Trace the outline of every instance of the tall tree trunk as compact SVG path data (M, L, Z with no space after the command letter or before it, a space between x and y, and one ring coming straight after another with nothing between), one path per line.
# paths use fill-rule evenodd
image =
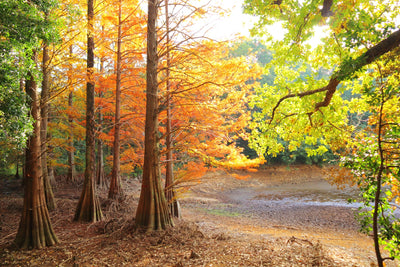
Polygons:
M86 111L86 162L84 183L82 192L76 211L74 220L79 221L83 221L94 222L102 220L102 214L98 198L96 196L94 179L95 171L95 122L94 118L95 112L95 107L94 103L95 97L94 65L94 0L88 0L88 16L87 61L87 70Z
M73 116L70 114L68 114L69 129L68 144L69 147L67 152L68 154L68 165L67 180L71 182L75 181L76 173L75 167L74 146L73 120ZM74 109L73 108L73 91L71 90L68 95L68 105L70 110Z
M75 168L74 147L73 118L73 117L69 112L68 114L69 129L68 144L69 148L67 152L68 156L68 164L67 181L71 182L75 181L76 173ZM73 109L73 87L71 87L68 96L68 106L70 111L74 110ZM72 58L73 49L72 44L69 49L70 57ZM70 69L70 75L73 73L73 67L71 62ZM71 79L71 77L70 76L67 78Z
M376 189L374 203L373 218L373 226L372 224L373 234L374 245L378 266L381 267L385 266L384 264L384 260L381 253L380 249L379 236L379 218L378 220L381 204L382 179L383 173L385 169L385 161L383 145L382 146L383 140L383 118L384 114L383 112L385 103L385 99L384 94L382 88L380 94L382 94L381 99L379 114L378 127L378 138L377 138L379 158L380 162L377 174L376 175Z
M54 232L51 224L44 193L43 182L41 174L41 161L40 157L41 153L40 130L40 119L39 102L36 82L32 74L29 74L29 79L26 84L26 91L31 99L31 114L34 120L33 127L33 133L28 140L26 152L26 171L24 191L24 198L23 209L18 231L15 240L15 244L20 248L42 248L46 246L50 246L56 244L58 240Z
M44 189L47 206L50 211L55 209L56 205L53 192L48 173L48 167L47 160L48 158L47 147L48 138L47 133L49 113L49 104L48 102L50 98L49 77L49 68L48 70L49 61L48 48L46 43L44 42L43 46L42 69L42 80L41 101L40 105L41 123L41 128L40 132L41 140L41 153L42 172L44 187Z
M96 167L97 165L96 174L96 181L97 185L102 187L106 185L104 169L104 154L103 141L99 136L96 140L97 144L97 148L96 159L97 162ZM102 132L103 118L102 105L99 105L98 110L98 118L99 132ZM100 61L100 73L103 75L105 58L101 56ZM98 96L101 100L104 96L102 89L102 85L100 82L100 88ZM104 26L102 26L102 34L104 31Z
M121 20L122 12L122 2L123 1L119 0L118 26L117 49L116 79L116 89L115 98L116 102L115 113L114 139L113 154L113 165L108 198L110 199L114 199L123 194L120 177L120 134L121 118L120 114L121 104L121 54L122 32L122 18Z
M21 186L23 189L25 185L26 167L26 163L25 165L26 157L26 153L25 149L21 156L22 162L21 160L22 174ZM22 91L26 91L25 86L25 82L24 78L21 78L20 81L20 90Z
M97 149L96 160L97 162L96 167L97 165L96 174L96 181L97 185L102 187L106 185L104 169L104 155L103 142L101 139L97 138L96 143L97 141ZM99 110L98 117L98 123L101 125L103 122L103 117L102 112L103 111Z
M157 70L158 59L157 52L157 38L156 23L159 0L148 0L148 7L147 45L146 94L146 111L145 134L145 146L144 159L143 176L141 192L139 202L136 213L136 223L138 227L145 229L149 231L154 230L164 229L168 226L173 226L172 218L168 210L166 199L161 185L159 159L158 136L158 93Z
M15 178L18 179L20 178L19 171L19 155L17 155L16 162L16 169Z
M166 39L167 51L166 55L167 59L166 78L167 108L166 136L166 145L167 149L166 160L166 168L165 191L166 198L169 210L172 216L179 218L180 216L180 210L179 203L176 198L174 187L173 164L173 142L172 133L171 118L172 114L171 113L172 109L171 104L171 100L172 94L171 94L170 71L170 48L169 25L169 21L168 0L165 0L166 31Z
M97 145L97 149L96 160L97 162L96 167L97 165L96 174L96 181L97 185L102 187L106 185L105 181L104 166L104 156L103 141L100 137L96 139ZM101 104L98 108L98 120L99 130L101 133L102 129L103 119L102 107ZM100 73L103 73L104 67L104 58L100 58ZM99 98L103 98L103 93L101 89L99 93Z

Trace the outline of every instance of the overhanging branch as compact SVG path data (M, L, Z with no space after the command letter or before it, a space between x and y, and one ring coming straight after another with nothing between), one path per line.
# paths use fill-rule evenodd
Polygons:
M318 110L322 107L325 107L329 105L333 96L336 91L337 87L341 81L345 80L352 76L355 72L359 70L363 67L373 62L381 56L391 51L396 48L400 45L400 30L397 30L388 36L388 37L369 49L359 57L350 61L346 61L341 64L338 71L333 74L327 86L321 88L300 93L295 93L289 94L281 98L273 109L272 112L270 123L271 124L274 118L277 109L284 100L291 98L298 97L302 97L326 91L325 97L323 101L316 104L314 112Z
M297 97L301 98L305 96L312 95L317 93L326 91L327 89L327 88L325 87L300 93L295 93L289 94L281 98L273 109L272 112L270 123L273 121L275 114L275 113L277 109L283 101L290 98Z

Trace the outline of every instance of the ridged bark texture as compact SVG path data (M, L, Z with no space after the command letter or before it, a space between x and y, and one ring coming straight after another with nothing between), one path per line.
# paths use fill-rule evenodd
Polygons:
M68 117L69 125L70 129L68 138L68 142L69 148L67 152L68 156L68 164L67 181L72 182L76 181L75 180L76 174L75 166L74 147L74 143L73 122L73 118L69 113ZM68 96L68 105L70 110L72 110L73 106L73 94L72 90L71 90Z
M146 111L145 134L145 149L143 173L142 187L138 206L136 214L136 223L138 227L149 231L154 230L160 230L173 225L172 218L168 210L164 192L161 185L159 160L158 137L158 93L157 70L158 59L157 54L157 38L156 23L158 7L158 0L148 0L148 7L147 45L146 94Z
M67 152L68 156L68 162L67 181L71 182L75 181L76 173L75 168L74 147L74 137L73 126L74 128L73 121L74 121L73 117L69 112L68 116L69 130L68 140L68 144L69 148ZM72 87L68 89L70 90L70 91L68 95L68 107L71 112L73 109L73 87ZM68 79L72 79L73 67L72 63L70 63L69 68L69 74ZM73 47L74 46L70 45L69 50L69 55L71 59L71 62L73 62L72 59L73 51Z
M116 103L115 112L114 140L113 153L113 163L112 172L109 191L108 198L111 199L115 199L123 195L120 177L120 135L121 117L120 113L121 105L121 56L122 32L122 2L123 1L119 0L118 25L117 50L116 76L116 92L115 99Z
M167 59L166 78L167 100L167 111L166 134L166 145L167 149L166 162L166 169L165 190L166 200L168 204L168 208L171 215L174 217L180 218L180 208L179 203L175 195L174 184L173 165L173 147L172 124L171 122L172 118L172 102L171 100L172 96L171 92L170 73L170 48L169 25L169 21L168 0L165 0L165 10L166 32L167 53L166 54Z
M55 210L56 206L53 190L51 185L48 167L48 144L47 146L48 138L48 131L49 105L50 94L49 73L48 66L49 62L49 58L47 45L48 44L44 43L43 48L42 71L43 78L42 79L42 85L40 106L41 122L40 134L41 138L41 147L42 155L41 153L42 172L44 187L46 201L49 211Z
M33 125L33 135L29 138L26 151L26 167L24 187L24 199L22 216L20 222L18 231L15 240L15 244L20 248L26 249L41 248L59 243L51 224L50 218L45 199L43 181L41 175L41 160L40 123L40 119L39 102L36 82L31 74L26 86L27 93L31 99L31 115L35 121Z
M87 55L87 70L86 111L86 166L85 171L84 186L75 214L74 220L79 221L94 222L102 220L102 214L98 198L96 196L94 179L95 171L95 122L94 118L95 112L95 93L94 68L94 39L93 35L94 31L93 25L94 13L94 0L88 0L88 37L87 44L88 42Z

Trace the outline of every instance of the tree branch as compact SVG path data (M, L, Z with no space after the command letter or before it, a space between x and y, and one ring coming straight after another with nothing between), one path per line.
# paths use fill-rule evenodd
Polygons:
M400 45L400 29L391 34L385 39L380 42L376 45L369 49L359 57L350 61L345 61L340 65L339 70L332 75L328 85L322 88L301 93L289 94L281 98L273 109L272 112L270 123L271 124L274 118L276 110L283 101L290 98L297 97L301 97L310 95L321 92L326 91L325 97L323 101L316 104L315 107L315 111L319 110L319 108L328 106L340 82L347 79L357 71L363 67L373 62L381 56L391 51Z
M283 101L289 98L298 97L302 98L302 97L315 94L316 93L323 92L327 90L326 87L325 87L317 89L299 93L295 93L289 94L281 98L273 109L270 121L270 124L273 120L275 115L275 113L277 109Z
M333 3L333 0L324 0L323 4L323 8L321 10L321 15L324 17L328 17L333 15L333 12L331 11L331 7Z

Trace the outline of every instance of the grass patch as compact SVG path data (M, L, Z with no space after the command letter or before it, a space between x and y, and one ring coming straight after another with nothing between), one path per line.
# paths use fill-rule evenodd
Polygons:
M206 213L214 215L222 216L227 217L238 217L243 216L243 214L236 212L226 210L222 209L203 209Z

